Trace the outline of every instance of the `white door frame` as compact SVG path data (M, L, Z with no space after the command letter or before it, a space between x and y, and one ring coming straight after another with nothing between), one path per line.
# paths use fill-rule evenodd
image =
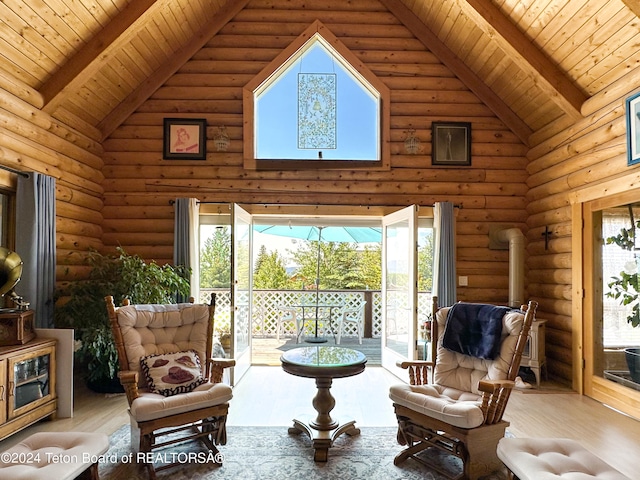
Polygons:
M383 367L400 378L406 380L406 371L396 365L398 361L414 360L417 356L417 228L418 206L412 205L382 218L383 233L382 262L382 304L383 312L381 350L381 362Z

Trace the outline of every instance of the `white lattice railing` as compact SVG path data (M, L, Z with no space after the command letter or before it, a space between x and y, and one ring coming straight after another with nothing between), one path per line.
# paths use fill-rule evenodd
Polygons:
M254 290L252 306L252 336L265 338L276 337L278 328L281 328L280 335L285 337L296 335L296 327L293 322L285 322L280 326L278 320L281 311L280 306L303 305L316 305L315 291L289 290ZM333 310L332 317L334 329L337 324L337 319L342 309L358 308L364 301L371 301L371 325L372 335L375 339L381 336L382 326L382 302L381 291L365 291L350 290L346 291L319 291L318 305L333 305L342 307ZM226 289L203 289L200 293L200 302L208 303L212 292L216 292L216 307L215 326L217 331L229 330L230 321L230 291ZM431 312L431 292L418 292L418 321L424 321ZM407 310L400 299L396 299L393 306L389 306L388 329L396 329L396 319L406 314ZM357 336L356 327L352 324L346 324L342 336ZM399 321L396 333L400 334L404 333L401 326L408 323ZM237 303L241 305L248 305L247 298L240 298ZM320 326L328 329L328 322L319 322ZM319 315L326 317L326 310ZM330 333L323 330L323 334Z

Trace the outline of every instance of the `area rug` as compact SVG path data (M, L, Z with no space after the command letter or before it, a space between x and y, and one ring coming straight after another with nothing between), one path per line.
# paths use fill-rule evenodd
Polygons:
M244 480L297 478L306 480L325 479L348 480L352 479L383 480L399 479L443 480L445 476L426 470L423 465L411 460L406 461L400 468L393 465L393 458L401 449L396 440L396 429L389 427L361 427L361 435L353 437L343 435L335 441L326 463L314 463L311 440L305 434L293 435L287 434L287 427L228 427L228 443L219 447L224 460L221 466L216 465L199 443L193 442L171 447L171 455L183 465L157 473L159 479L183 480L188 479L239 479ZM125 425L110 436L110 449L100 461L99 468L100 478L104 480L140 480L148 478L146 472L130 449L130 437L129 426ZM452 473L461 471L461 463L458 458L435 451L428 453L438 456L440 466ZM502 471L486 477L486 480L502 480L507 477Z

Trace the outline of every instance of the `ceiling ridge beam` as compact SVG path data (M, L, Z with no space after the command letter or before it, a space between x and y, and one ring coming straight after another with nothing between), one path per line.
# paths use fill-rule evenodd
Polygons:
M524 144L528 145L529 137L533 133L531 128L473 71L442 42L401 0L380 0L382 4L402 22L413 34L419 40L473 92L483 102L504 122L506 126L512 130Z
M75 91L90 78L110 59L110 55L106 54L107 50L126 42L136 33L136 29L131 28L156 2L156 0L135 0L130 3L98 33L81 48L53 75L40 87L39 91L44 100L44 110L50 113L54 112L60 104L64 102L68 92Z
M238 13L245 7L249 0L229 0L215 13L212 20L208 22L195 34L190 42L184 45L174 53L169 61L165 63L146 79L117 106L98 124L98 128L102 133L103 140L107 138L117 127L141 105L159 88L186 62L196 53Z
M640 17L640 4L636 1L638 0L622 0L625 5L637 16Z
M569 79L551 59L547 56L529 39L497 8L488 0L457 0L463 12L469 16L483 32L493 39L506 54L515 61L518 66L533 79L537 86L542 90L567 114L575 120L582 119L581 109L583 104L589 97Z

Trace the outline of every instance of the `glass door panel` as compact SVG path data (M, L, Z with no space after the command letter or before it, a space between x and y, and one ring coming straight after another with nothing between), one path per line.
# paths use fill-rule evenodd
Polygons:
M396 362L416 358L417 307L417 206L412 206L383 217L383 263L382 286L383 311L382 334L382 365L394 374L406 379L406 371L398 368Z
M640 404L640 371L634 379L633 370L636 365L640 369L640 361L635 365L628 362L627 350L640 347L640 279L639 275L640 253L640 201L636 201L640 194L631 192L586 202L583 209L584 227L583 239L584 249L583 299L584 359L583 383L585 394L599 401L636 417L640 416L635 405Z
M232 339L232 356L236 361L236 365L233 369L231 377L232 385L235 385L246 372L251 364L251 323L252 271L251 267L252 231L252 220L251 215L239 206L234 204L232 223L232 255L233 259L232 276L232 323L231 327Z
M627 357L633 359L633 353L628 349L640 347L640 326L639 271L638 266L640 262L640 224L640 204L630 204L625 206L605 209L598 214L601 225L601 236L603 243L601 252L602 286L601 326L594 336L594 373L636 390L640 390L640 362L637 374L633 371L634 362L627 363Z

